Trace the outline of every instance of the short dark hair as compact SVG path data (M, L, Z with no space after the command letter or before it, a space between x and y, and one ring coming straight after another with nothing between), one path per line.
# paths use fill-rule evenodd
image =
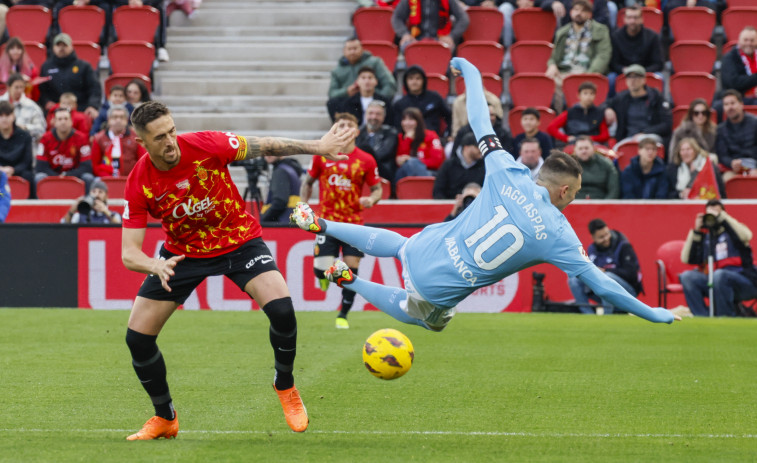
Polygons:
M14 108L12 104L7 100L4 100L0 101L0 115L9 115L14 113Z
M56 114L60 112L65 112L71 115L71 111L69 108L61 106L58 106L54 111L54 115L58 115Z
M138 106L132 113L131 118L131 122L137 132L145 133L147 124L163 116L171 114L170 110L163 103L156 101L148 101Z
M336 113L334 117L335 122L337 122L341 120L347 120L359 125L359 122L356 116L350 113L346 112L339 112L341 113Z
M538 177L548 182L555 183L559 181L556 177L569 177L576 178L583 173L582 167L574 157L557 149L553 149L545 160L539 172Z
M593 6L591 2L587 0L573 0L571 7L572 8L576 7L577 6L581 6L584 11L593 12Z
M625 12L632 11L643 11L641 6L638 4L635 3L631 5L626 7L625 8Z
M462 137L460 145L461 147L473 145L474 146L478 146L478 144L474 133L472 132L468 132Z
M593 144L594 143L590 136L588 135L580 135L576 137L574 141L574 145L578 143L580 141L588 141Z
M654 138L650 137L645 137L640 140L638 145L639 149L649 145L654 145L652 146L657 147L657 142Z
M109 95L110 95L114 93L116 91L120 91L125 94L126 93L125 88L124 86L120 85L114 85L110 88Z
M376 72L372 67L368 66L362 66L358 71L357 75L360 76L362 73L367 72L371 73L376 78L378 78Z
M538 139L534 137L525 137L520 143L519 152L522 147L522 146L527 143L536 143L539 147L541 150L541 145Z
M715 206L719 206L721 209L725 210L725 207L723 203L718 199L712 199L708 200L705 207Z
M590 90L594 93L596 94L597 92L597 88L595 84L589 81L585 81L580 84L578 89L578 93L580 93L584 90Z
M14 83L17 81L25 81L24 76L20 73L13 73L9 75L6 85L9 87Z
M536 108L532 107L528 107L521 112L521 117L528 115L530 115L535 116L539 121L541 116L539 111Z
M729 89L723 92L722 100L723 99L724 100L726 96L733 96L741 103L743 103L743 98L742 93L734 89Z
M606 223L601 219L597 218L589 222L588 227L589 232L593 235L597 231L607 227Z

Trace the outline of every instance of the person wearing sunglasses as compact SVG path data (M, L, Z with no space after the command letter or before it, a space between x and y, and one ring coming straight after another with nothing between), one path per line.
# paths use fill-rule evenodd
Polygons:
M693 138L701 148L708 152L715 152L716 135L717 127L712 118L712 110L705 99L701 98L696 98L690 103L686 114L680 124L674 130L668 149L669 161L672 159L673 153L679 142L685 138Z

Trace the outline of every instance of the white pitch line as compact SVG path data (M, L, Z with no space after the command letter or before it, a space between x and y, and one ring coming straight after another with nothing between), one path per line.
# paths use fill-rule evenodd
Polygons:
M308 434L359 435L446 435L469 436L504 437L566 438L660 438L739 439L757 439L757 434L677 434L655 433L548 433L489 431L385 431L378 430L366 431L318 430L308 430ZM133 432L133 429L51 429L29 428L0 428L0 433L126 433ZM254 435L291 434L291 431L230 430L180 430L180 434Z

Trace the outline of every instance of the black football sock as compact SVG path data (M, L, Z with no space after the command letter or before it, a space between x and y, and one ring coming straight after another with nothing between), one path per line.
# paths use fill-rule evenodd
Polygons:
M157 336L143 334L127 328L126 342L130 350L134 369L143 387L150 397L155 409L156 415L171 421L175 418L175 414L169 389L166 378L167 374L164 359L156 343Z
M354 302L356 291L352 291L346 288L342 288L342 302L340 312L338 317L346 319L349 312ZM353 275L357 275L357 268L350 268L353 274Z
M272 300L262 308L271 323L269 331L270 342L274 350L275 370L274 384L277 390L289 389L294 385L293 370L293 365L296 354L297 325L293 305L290 297Z

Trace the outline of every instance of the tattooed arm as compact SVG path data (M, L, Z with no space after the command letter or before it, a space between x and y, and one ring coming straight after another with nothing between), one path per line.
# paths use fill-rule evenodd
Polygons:
M264 156L287 156L297 154L321 155L333 160L344 160L349 158L345 155L339 155L339 150L347 144L353 136L351 128L338 129L336 124L319 140L306 141L275 137L247 137L247 150L245 159L252 159Z

